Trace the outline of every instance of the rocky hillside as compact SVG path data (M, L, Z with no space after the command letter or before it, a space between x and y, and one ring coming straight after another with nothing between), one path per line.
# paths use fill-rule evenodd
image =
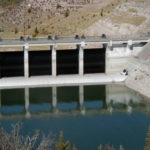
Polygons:
M70 11L75 11L82 8L83 7L87 4L93 3L92 2L92 0L39 0L28 0L22 1L18 3L18 1L14 1L17 2L14 4L13 0L12 1L12 3L2 3L0 10L0 30L6 32L13 32L18 33L18 32L23 30L25 25L25 30L29 30L31 28L41 24L45 22L45 24L47 20L51 20L54 17L62 15L68 18Z
M62 36L79 34L92 35L99 35L103 33L110 34L125 34L147 33L150 29L150 15L149 17L150 9L150 1L148 0L94 0L0 0L0 37L10 37L14 36L18 37L24 34L32 36L43 35L64 35Z
M84 31L85 34L90 35L94 35L101 34L103 33L116 35L117 34L141 34L150 32L150 1L148 0L131 0L133 1L128 0L118 4L114 10L106 17L102 19L101 19L90 26L86 29Z

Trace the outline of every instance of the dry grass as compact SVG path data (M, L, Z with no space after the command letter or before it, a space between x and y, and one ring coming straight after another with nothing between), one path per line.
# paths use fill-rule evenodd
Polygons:
M70 13L68 17L66 17L63 15L61 15L55 16L51 18L47 18L47 14L42 13L42 18L38 24L37 25L31 24L31 28L26 30L26 34L31 36L33 33L35 29L35 27L36 25L39 31L39 35L37 36L50 35L55 35L66 36L78 34L82 34L82 31L90 26L94 23L103 18L107 17L111 17L111 13L119 4L130 0L105 0L98 4L94 4L88 5L81 9L74 11L70 11ZM134 17L134 18L118 16L113 16L112 19L118 22L120 22L132 24L137 26L141 24L146 19L144 16ZM21 32L14 34L14 33L13 29L12 32L7 33L9 32L0 33L0 36L3 37L19 37L24 34ZM134 0L132 1L141 2L149 2L149 0ZM131 8L130 7L129 12L136 12L137 10L133 8ZM102 12L103 10L103 14Z
M129 7L128 12L134 13L137 13L138 12L136 8L130 8Z
M126 23L131 24L137 26L141 25L146 19L144 16L130 17L117 16L113 16L110 18L114 21L121 23Z
M75 11L71 11L69 16L68 17L64 17L63 15L56 16L52 18L49 20L45 21L37 26L40 32L40 35L61 35L66 36L70 35L81 34L84 29L85 29L100 19L107 17L110 13L120 2L119 0L111 0L109 1L104 1L98 4L89 5L79 10ZM29 30L26 32L30 35L32 31L33 33L33 28ZM43 17L46 20L46 16L44 14Z
M0 128L0 150L34 150L32 149L39 150L77 150L76 146L71 144L69 141L65 141L64 138L64 134L62 131L60 132L57 140L52 139L50 135L47 136L43 135L43 137L40 133L40 131L36 130L32 137L28 135L26 136L22 136L20 133L21 125L19 124L17 124L13 126L13 129L9 132L8 132L2 128ZM114 150L116 149L112 146L108 145L104 146L100 145L99 147L98 145L98 150ZM125 149L121 146L120 145L119 150L123 150Z
M85 29L100 19L108 16L112 10L116 7L119 2L119 0L110 0L108 1L102 1L102 2L98 4L88 5L83 8L76 11L70 11L70 15L67 17L63 16L65 15L60 15L53 17L49 19L47 18L47 14L42 13L42 21L39 22L37 26L39 31L39 35L61 35L66 36L70 35L81 34L84 29ZM22 35L22 33L21 32L16 34L15 35L13 30L12 32L7 33L0 33L0 36L3 37L18 37ZM33 25L32 24L31 29L26 30L26 34L28 35L32 35L33 31L34 33L35 25ZM102 12L103 10L103 14L102 16Z

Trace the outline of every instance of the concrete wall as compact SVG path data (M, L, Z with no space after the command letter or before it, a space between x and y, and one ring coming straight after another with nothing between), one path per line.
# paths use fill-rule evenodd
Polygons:
M129 73L128 77L125 82L126 86L136 91L149 98L150 98L150 68L149 70L150 63L149 61L145 61L137 59L134 59L128 66Z
M142 50L144 45L142 44L137 45L133 45L132 49L129 48L128 45L122 44L124 45L115 45L111 47L109 46L107 46L106 53L106 73L109 74L118 73L122 72L122 70L126 68L128 63L131 61L132 61L133 57L136 57Z

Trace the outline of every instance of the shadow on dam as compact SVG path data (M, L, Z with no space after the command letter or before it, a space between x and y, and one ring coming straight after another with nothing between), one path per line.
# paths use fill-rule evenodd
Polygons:
M15 52L0 52L0 76L3 77L11 77L24 76L24 52L17 51ZM31 76L48 75L52 75L52 54L51 50L43 50L39 51L29 51L29 75ZM80 73L79 72L79 50L77 49L72 49L68 50L58 50L56 51L57 75L76 74ZM85 49L84 52L84 74L93 73L105 73L105 48L100 48L102 49Z

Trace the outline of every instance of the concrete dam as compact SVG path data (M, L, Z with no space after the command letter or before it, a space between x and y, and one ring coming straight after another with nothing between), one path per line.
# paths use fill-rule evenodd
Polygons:
M125 77L120 75L123 69L125 69L128 62L130 61L140 53L149 42L149 37L146 35L137 35L139 36L121 37L87 37L83 38L67 37L59 37L56 39L43 38L25 39L1 39L0 44L0 49L7 48L18 47L22 47L22 51L14 50L16 51L6 51L4 50L0 51L0 88L18 87L25 86L36 86L66 84L77 84L81 83L85 84L92 83L121 82L125 80ZM30 48L33 47L39 47L41 46L49 46L49 50L37 50L31 51ZM58 46L66 47L72 46L76 48L66 49L64 48L57 50Z

